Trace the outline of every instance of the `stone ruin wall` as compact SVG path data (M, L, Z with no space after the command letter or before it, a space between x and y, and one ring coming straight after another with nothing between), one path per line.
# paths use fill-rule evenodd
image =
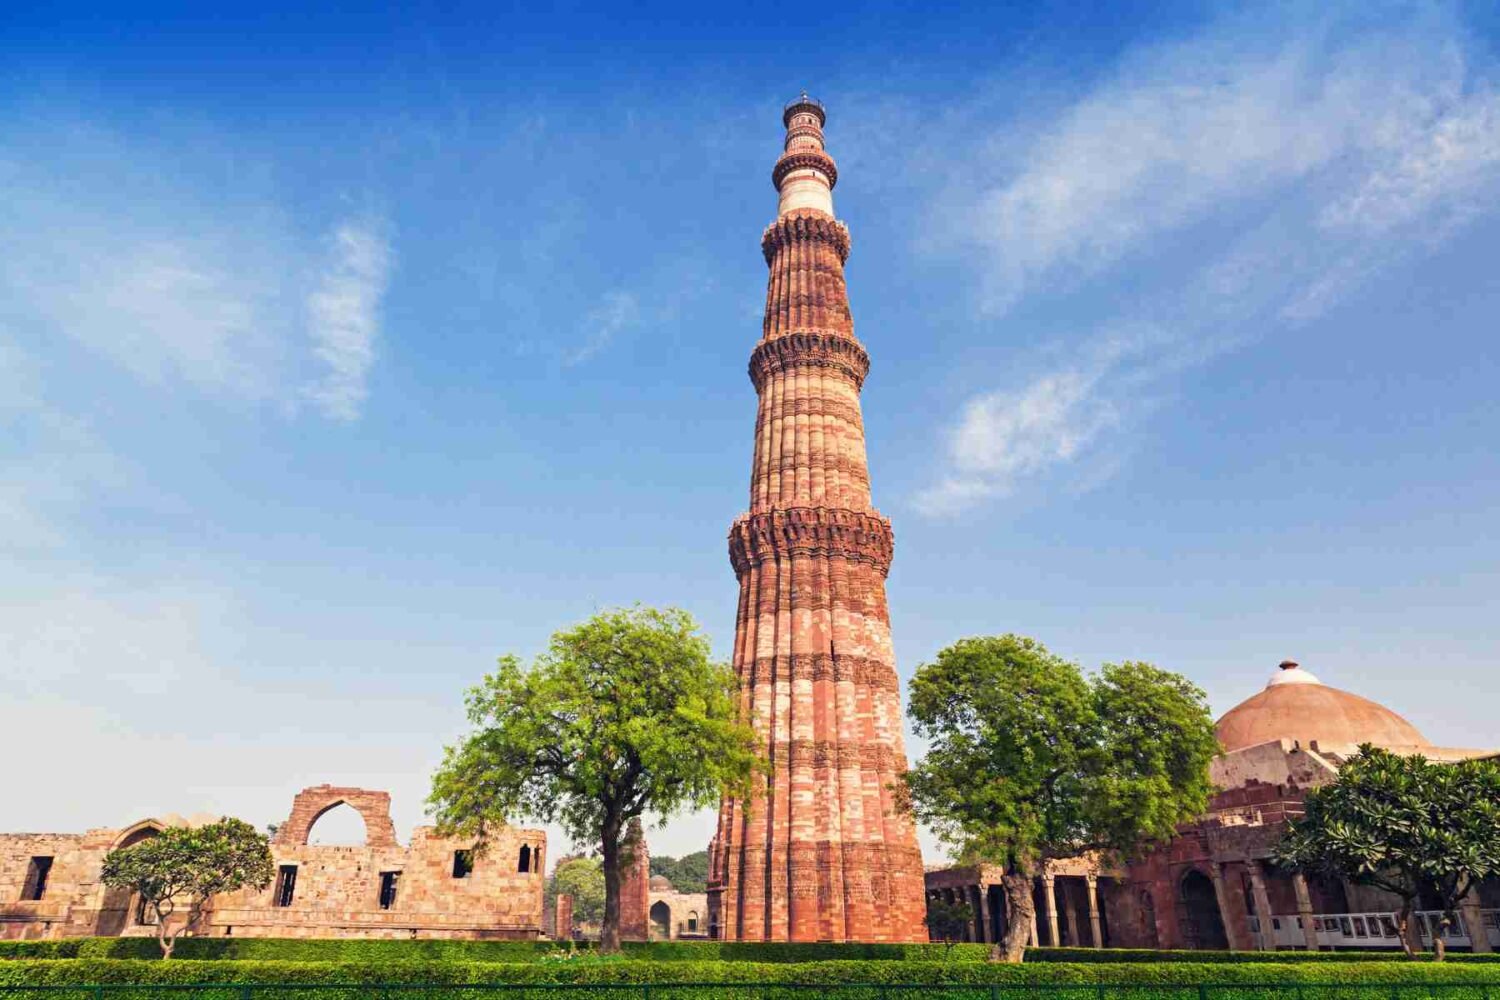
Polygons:
M0 939L31 937L72 937L94 935L106 891L97 878L104 857L121 831L104 829L80 834L0 834ZM23 899L31 863L36 856L54 859L42 900Z
M472 869L465 877L454 876L455 852L472 849L473 841L438 838L431 827L417 827L408 846L399 845L391 822L388 793L323 785L298 793L289 819L279 827L271 847L277 875L265 890L247 890L214 898L191 930L196 936L537 939L541 934L546 838L542 830L505 827L493 833L485 850L474 855ZM81 834L0 834L0 939L151 934L154 929L138 924L129 893L107 889L98 881L104 856L118 845L186 820L177 817L143 822L127 829L100 829ZM357 810L365 820L366 842L362 847L307 844L312 826L324 813L343 803ZM22 900L33 857L54 858L42 900ZM282 866L296 866L297 873L290 906L277 906ZM381 907L381 874L399 871L394 900L388 908ZM519 871L522 848L527 850L527 872Z

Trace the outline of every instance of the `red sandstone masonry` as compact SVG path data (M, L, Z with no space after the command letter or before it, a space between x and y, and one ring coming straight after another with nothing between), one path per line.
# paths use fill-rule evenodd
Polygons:
M892 555L891 525L872 508L859 393L869 367L868 353L854 337L843 272L851 241L844 225L818 208L787 209L764 233L762 246L770 273L762 339L750 356L750 377L759 397L749 509L731 528L729 548L740 591L733 659L742 687L742 711L752 714L770 770L750 801L725 800L711 851L709 921L726 940L897 941L926 939L922 864L911 819L895 808L891 790L907 766L884 583ZM821 111L800 104L788 112L787 155L777 164L777 187L796 169L821 171L830 189L836 175L822 148Z
M639 818L630 823L628 835L631 855L630 864L622 874L620 909L620 940L625 941L649 941L649 852Z

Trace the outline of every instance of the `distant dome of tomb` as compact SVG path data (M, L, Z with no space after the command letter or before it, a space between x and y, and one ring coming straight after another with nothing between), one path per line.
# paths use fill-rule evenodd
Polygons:
M658 874L650 877L648 884L649 890L655 892L669 892L674 891L674 886L668 877Z
M1313 742L1325 747L1369 743L1383 747L1426 747L1431 745L1414 726L1395 712L1363 697L1327 686L1291 660L1284 661L1264 689L1224 714L1216 724L1216 734L1226 752L1281 739L1293 739L1305 746Z

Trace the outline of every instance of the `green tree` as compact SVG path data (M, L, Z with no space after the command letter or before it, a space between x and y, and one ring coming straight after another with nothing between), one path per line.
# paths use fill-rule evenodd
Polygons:
M273 861L267 838L248 823L232 818L227 818L195 829L173 827L137 844L109 852L103 862L101 880L107 885L136 892L155 917L157 936L164 958L171 958L177 939L211 896L250 887L264 890L273 876ZM183 903L189 908L185 919L174 926L171 919Z
M664 876L670 880L677 891L683 893L702 893L706 891L708 872L708 851L697 851L676 859L670 856L650 857L650 874Z
M935 939L945 944L945 952L961 940L971 919L970 907L965 903L942 900L929 900L927 904L926 922L930 935Z
M1434 763L1419 755L1403 756L1366 744L1343 764L1334 783L1307 792L1304 817L1293 821L1274 855L1278 863L1294 870L1343 878L1393 893L1402 900L1398 921L1404 951L1411 956L1420 946L1410 917L1416 900L1425 891L1437 899L1442 915L1433 939L1436 959L1445 957L1444 936L1463 897L1482 879L1500 874L1500 766L1493 761L1468 760L1452 764ZM1484 934L1483 928L1470 928L1470 933Z
M576 924L599 924L603 919L605 896L605 882L601 863L595 858L579 857L563 861L557 867L547 885L547 897L555 905L556 895L567 894L573 897L573 916Z
M988 863L1003 867L1008 926L1002 949L998 943L991 957L1021 962L1034 912L1032 881L1048 860L1090 853L1124 853L1147 841L1171 837L1177 825L1203 812L1211 789L1207 766L1219 749L1203 692L1180 676L1141 662L1107 664L1091 678L1029 637L1005 636L961 639L918 668L910 687L909 710L917 734L929 742L928 754L905 775L907 798L916 815L957 851L960 864Z
M607 611L553 636L548 649L526 667L514 656L502 657L497 670L468 693L468 715L475 731L448 750L433 779L429 806L443 835L474 836L482 847L488 830L517 816L558 823L576 842L599 843L606 889L600 951L618 951L621 873L629 858L628 823L648 810L663 819L685 808L705 808L725 794L748 795L757 760L753 729L738 717L738 686L731 668L712 660L708 641L686 611L639 609Z

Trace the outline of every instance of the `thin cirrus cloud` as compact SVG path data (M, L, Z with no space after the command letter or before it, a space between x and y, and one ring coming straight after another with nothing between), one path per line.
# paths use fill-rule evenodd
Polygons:
M278 206L274 191L237 189L223 179L184 173L167 148L122 139L99 130L59 126L17 138L14 157L0 157L0 290L7 304L0 338L44 351L49 338L60 335L152 388L180 384L213 399L272 403L292 410L304 399L329 418L348 422L360 414L378 341L382 303L391 270L392 251L380 219L360 216L338 220L324 237L301 233Z
M619 333L637 324L641 317L641 310L637 297L629 292L614 291L604 295L598 304L587 313L583 320L584 339L578 346L565 352L563 356L563 364L569 367L583 363L593 358L607 347Z
M346 422L356 420L366 399L368 374L375 361L376 341L380 327L380 306L389 280L391 249L378 224L367 219L342 223L333 233L331 256L307 302L308 324L314 354L325 369L321 377L305 389L305 395L329 417Z
M1310 322L1376 276L1439 246L1465 224L1493 211L1500 186L1500 98L1493 61L1471 49L1459 24L1424 15L1376 30L1362 30L1330 16L1315 25L1292 25L1278 40L1227 21L1191 39L1130 54L1116 72L1047 125L1000 183L972 185L976 195L961 205L960 248L977 252L982 308L993 316L1083 286L1108 293L1121 273L1147 278L1188 226L1216 226L1221 251L1177 268L1159 291L1069 342L1046 345L1048 356L1069 361L1037 364L1022 380L978 391L959 404L934 481L914 499L929 516L953 515L1062 471L1094 483L1118 463L1129 433L1162 398L1172 378L1245 340ZM1120 339L1120 326L1158 328L1151 336ZM983 153L970 166L976 173L993 167ZM992 131L982 150L1004 148Z

